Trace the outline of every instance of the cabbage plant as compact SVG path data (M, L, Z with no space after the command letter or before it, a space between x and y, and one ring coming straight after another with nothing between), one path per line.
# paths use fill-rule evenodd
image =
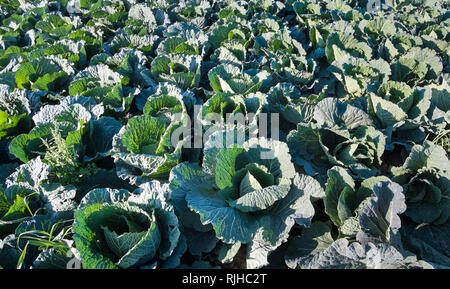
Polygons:
M324 193L318 182L311 177L296 173L290 158L288 147L284 143L263 138L257 139L251 139L239 144L224 146L227 133L222 132L212 135L205 147L205 152L201 168L183 162L171 171L171 180L172 198L179 214L188 208L198 213L203 225L211 225L217 237L225 243L250 243L249 247L267 246L265 255L286 241L290 230L295 223L309 227L314 210L312 200L322 198ZM249 248L255 255L258 250Z
M74 239L82 260L83 268L89 269L138 268L174 268L180 263L179 259L184 252L185 246L178 227L178 220L171 205L166 201L165 196L167 186L155 181L143 185L132 193L125 190L95 189L89 192L81 201L75 213L74 233Z
M184 134L178 137L172 135L177 128L181 128L188 124L188 107L192 105L192 95L184 93L178 88L172 85L160 86L155 95L148 98L143 108L144 115L137 116L129 119L127 125L123 126L118 133L114 136L112 146L112 155L116 163L118 175L122 178L128 180L133 184L139 184L154 179L164 180L168 178L171 169L178 164L181 157L182 148L185 140Z

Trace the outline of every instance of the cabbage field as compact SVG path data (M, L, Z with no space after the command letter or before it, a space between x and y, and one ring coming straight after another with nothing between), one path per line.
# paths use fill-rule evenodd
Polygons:
M0 269L173 269L279 269L376 269L450 268L450 43L450 1L446 0L179 0L0 0Z

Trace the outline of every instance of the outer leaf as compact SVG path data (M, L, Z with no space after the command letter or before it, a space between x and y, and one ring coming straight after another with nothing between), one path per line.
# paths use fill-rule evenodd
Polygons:
M363 204L358 216L362 232L358 234L357 239L366 242L370 240L381 243L386 242L399 247L399 236L398 231L401 227L401 223L399 215L406 210L405 197L402 192L403 190L401 186L392 182L383 182L383 181L374 185L373 190L376 195Z

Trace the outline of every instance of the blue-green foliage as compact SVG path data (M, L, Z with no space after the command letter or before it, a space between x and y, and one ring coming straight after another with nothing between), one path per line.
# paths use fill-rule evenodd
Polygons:
M450 188L450 85L450 7L447 0L382 1L393 5L373 6L370 1L344 0L185 0L181 1L115 0L0 0L0 268L263 268L449 268ZM247 117L245 124L227 123L228 117ZM258 124L267 123L267 134ZM244 136L229 142L227 137Z

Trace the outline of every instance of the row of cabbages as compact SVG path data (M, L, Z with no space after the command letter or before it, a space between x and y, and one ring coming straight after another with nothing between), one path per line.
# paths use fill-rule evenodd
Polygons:
M419 0L397 1L380 11L368 1L345 0L303 1L230 1L208 0L177 1L99 0L16 1L0 0L0 268L449 268L450 197L449 124L450 110L449 63L450 13L447 1ZM248 119L244 125L231 127L227 117L241 115ZM248 137L228 143L228 137L242 133ZM267 128L279 125L265 134L259 124L267 121Z

